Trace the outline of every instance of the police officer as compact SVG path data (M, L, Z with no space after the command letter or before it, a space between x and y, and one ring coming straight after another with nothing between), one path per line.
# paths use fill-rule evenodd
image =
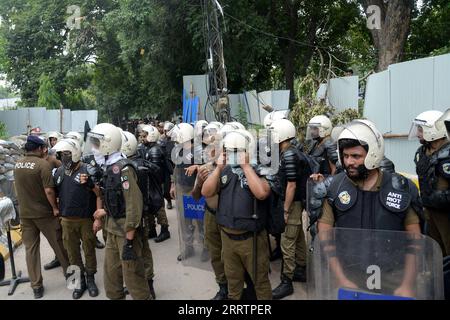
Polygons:
M104 155L105 159L104 176L102 180L104 209L97 210L94 217L98 219L105 217L105 228L108 234L106 242L104 268L104 280L106 296L111 299L125 299L123 281L133 299L146 300L152 298L146 277L143 256L143 240L141 234L137 229L141 226L143 206L143 198L137 182L137 171L131 162L124 158L121 152L122 136L119 128L107 123L103 123L95 126L88 135L89 141L96 152Z
M279 286L273 290L273 299L280 299L293 293L293 287L292 283L296 267L296 260L299 260L299 268L301 268L303 275L301 280L305 283L306 265L306 240L302 224L302 213L303 209L300 182L302 178L303 168L307 165L302 158L299 157L298 152L295 147L290 144L290 140L294 138L296 133L296 129L292 122L286 119L281 119L272 123L270 130L273 136L273 143L278 143L280 152L280 166L279 170L280 180L283 192L284 208L284 214L286 226L281 238L281 247L283 255L284 270L281 276L281 282Z
M420 191L428 227L428 233L434 240L438 242L442 250L444 257L450 254L450 221L448 211L450 204L450 143L447 139L445 125L438 126L437 121L444 114L439 111L427 111L420 114L414 119L410 134L411 139L418 138L421 144L415 155L416 170L419 180Z
M218 205L218 195L205 198L206 206L204 219L205 237L205 245L209 252L211 259L211 264L215 275L216 281L219 286L219 290L211 300L224 300L228 298L228 287L222 257L222 244L220 228L216 220L216 213ZM194 187L192 194L193 198L197 200L201 198L201 190L204 182L207 178L215 169L215 156L217 148L220 146L221 139L217 139L222 124L210 123L204 129L203 141L205 144L205 164L199 167Z
M159 141L159 144L161 147L167 160L171 167L169 172L173 172L169 175L164 176L164 197L167 202L167 209L169 210L173 208L172 204L172 200L170 195L171 179L171 175L173 173L174 164L171 160L171 153L174 147L174 143L171 139L170 132L174 126L174 124L170 122L166 122L164 125L164 132Z
M196 176L196 168L193 143L194 139L194 129L191 124L181 123L172 128L172 138L176 145L172 153L177 155L171 159L175 162L174 175L174 180L172 183L170 192L172 199L176 199L178 218L181 234L181 243L180 254L177 258L178 261L185 260L195 255L194 245L195 229L194 220L197 225L199 241L202 247L201 260L206 261L209 259L207 250L204 246L204 227L203 220L186 217L184 210L184 196L190 196L194 187Z
M127 131L122 131L122 144L121 151L134 165L137 170L138 184L143 196L143 216L142 227L140 230L143 241L143 246L142 253L146 272L146 276L152 297L155 300L156 296L153 284L154 274L154 269L152 252L149 245L148 239L149 218L154 219L153 214L151 217L149 213L158 210L163 203L162 190L161 185L162 177L160 176L161 172L160 168L151 162L141 158L137 152L137 141L135 136L131 133Z
M422 208L417 188L410 180L398 174L379 170L380 164L384 156L384 139L373 123L367 120L355 120L343 127L337 139L338 149L338 155L344 167L345 171L334 176L328 189L326 199L322 206L322 213L318 223L319 237L321 232L329 230L335 227L346 228L408 231L420 234L420 217ZM341 287L357 288L356 284L342 272L337 274L337 279ZM406 281L393 294L411 296L411 288ZM314 180L321 180L323 176L315 175Z
M102 208L102 202L100 196L100 190L88 176L86 164L80 162L81 156L81 149L77 141L72 139L61 139L54 147L57 156L61 161L63 165L54 172L54 179L59 200L58 203L62 218L61 222L63 235L63 242L68 254L70 264L79 267L81 276L79 287L74 290L72 295L73 299L80 299L86 289L91 297L98 296L98 289L96 285L94 276L97 271L97 262L95 250L95 232L101 227L101 223L96 219L93 225L93 215L96 210ZM80 242L82 243L84 255L85 264L84 266L81 254Z
M166 177L170 177L170 165L166 159L164 152L158 143L160 136L159 131L155 127L148 125L142 126L143 138L143 143L139 146L138 151L140 157L156 165L160 168L162 180L161 185L166 181ZM163 203L161 207L156 214L157 221L161 228L160 234L157 236L156 230L155 217L149 219L149 236L150 239L154 238L157 243L164 241L170 238L169 226L167 217Z
M236 130L227 133L223 141L225 152L218 160L216 168L203 184L202 191L203 196L208 197L218 196L218 208L216 214L216 220L221 229L222 251L226 278L228 282L228 298L235 300L240 299L243 292L246 273L250 276L257 298L267 300L272 298L271 286L268 275L269 271L269 253L266 229L267 212L264 201L270 194L270 187L267 181L258 175L251 163L250 157L254 146L253 137L246 130Z
M57 204L50 164L44 159L45 151L47 147L45 142L37 136L28 136L27 141L25 145L26 155L16 163L14 172L16 193L20 209L20 214L22 230L22 237L26 252L26 258L27 266L32 288L36 299L41 298L44 292L43 281L41 271L40 246L40 233L42 232L50 244L63 268L63 272L65 273L69 264L67 253L63 245L61 226L58 218L60 214Z
M319 115L312 118L307 125L306 139L312 141L312 144L308 153L311 156L320 164L319 172L325 175L334 174L336 169L336 163L338 159L336 148L336 144L331 140L332 124L329 118L323 115Z

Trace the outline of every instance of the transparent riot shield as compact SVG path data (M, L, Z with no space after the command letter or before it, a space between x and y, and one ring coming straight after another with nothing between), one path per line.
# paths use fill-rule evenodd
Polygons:
M176 166L174 170L174 180L176 188L176 208L178 220L179 231L180 253L179 259L184 265L212 271L209 254L205 245L204 220L205 206L205 202L204 198L197 200L192 197L192 192L197 175L187 176L185 169L189 166Z
M334 228L319 233L313 243L313 250L310 254L308 265L308 299L347 300L403 300L408 299L431 300L444 298L443 285L443 262L442 253L438 244L427 236L397 231Z

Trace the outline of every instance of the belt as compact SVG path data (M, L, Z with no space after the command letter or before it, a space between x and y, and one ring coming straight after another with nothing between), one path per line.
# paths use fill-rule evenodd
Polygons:
M249 231L242 234L232 234L228 233L222 229L223 232L232 240L239 241L243 241L248 239L254 236L254 232Z
M205 203L205 206L208 211L214 215L216 215L216 210L211 208Z

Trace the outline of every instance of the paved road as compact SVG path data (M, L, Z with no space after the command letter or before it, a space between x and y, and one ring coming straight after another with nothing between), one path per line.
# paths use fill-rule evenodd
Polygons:
M181 299L194 300L207 300L213 297L218 290L212 271L203 270L186 266L176 260L179 252L179 239L176 213L174 209L167 211L170 226L171 238L161 243L156 243L150 240L155 266L155 288L157 299L166 300L177 300ZM52 300L72 300L72 291L67 289L61 267L47 271L43 270L43 275L45 292L43 299ZM12 296L8 296L8 287L0 287L0 300L20 300L33 299L33 294L29 283L20 284ZM97 249L98 269L96 276L96 281L101 293L97 298L91 298L86 292L81 299L106 299L103 284L103 273L104 249ZM45 238L41 235L41 257L42 265L52 260L54 256L53 252ZM16 270L21 270L26 275L25 251L23 245L15 250ZM279 260L271 264L270 280L273 288L279 284L280 270L281 264ZM306 299L306 285L301 283L294 283L295 294L285 299ZM11 277L9 259L7 262L6 277Z

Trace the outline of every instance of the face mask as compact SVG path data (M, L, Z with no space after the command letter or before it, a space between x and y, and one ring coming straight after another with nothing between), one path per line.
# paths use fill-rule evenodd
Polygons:
M234 168L237 167L239 167L238 158L238 153L234 152L229 152L231 153L227 153L227 164Z
M66 155L62 154L61 157L61 161L65 169L68 170L72 168L73 163L71 155Z

